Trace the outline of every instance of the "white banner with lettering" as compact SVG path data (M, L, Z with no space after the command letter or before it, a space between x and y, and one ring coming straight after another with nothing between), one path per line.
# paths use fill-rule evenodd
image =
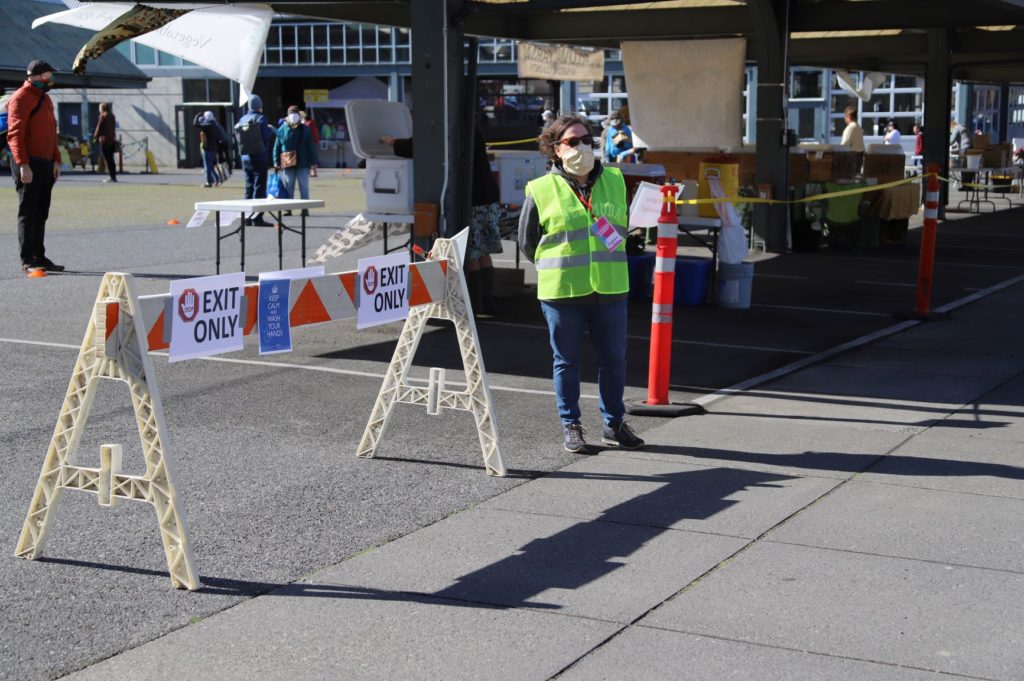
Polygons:
M518 78L538 78L552 80L581 81L601 81L604 76L604 50L597 48L586 48L563 45L552 45L537 43L519 42L518 47Z
M267 4L246 4L230 5L206 3L166 4L153 2L145 4L153 7L190 10L185 14L157 29L133 38L135 42L180 57L240 83L246 92L251 92L261 60L274 10ZM33 28L48 22L63 24L98 31L105 28L133 7L137 3L125 2L98 2L38 18L33 23Z

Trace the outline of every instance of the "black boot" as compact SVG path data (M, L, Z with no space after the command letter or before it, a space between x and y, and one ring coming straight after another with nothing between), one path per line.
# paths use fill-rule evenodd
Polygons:
M495 271L492 265L487 267L483 267L479 270L481 277L481 294L480 298L481 304L481 310L483 314L492 316L496 314L497 308L494 296L495 280Z
M469 297L469 304L474 315L481 311L480 295L481 297L481 274L480 270L472 270L465 273Z

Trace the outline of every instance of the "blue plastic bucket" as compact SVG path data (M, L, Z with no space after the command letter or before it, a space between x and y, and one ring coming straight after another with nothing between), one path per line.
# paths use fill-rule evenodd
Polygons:
M633 300L650 300L655 262L655 253L644 253L643 254L627 256L629 280L629 290L628 299Z
M709 275L710 277L711 260L706 258L692 257L677 257L675 268L674 306L684 305L693 306L703 304L707 297Z

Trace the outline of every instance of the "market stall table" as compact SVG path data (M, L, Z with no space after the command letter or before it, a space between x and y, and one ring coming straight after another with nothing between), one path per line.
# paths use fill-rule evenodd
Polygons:
M306 216L301 211L316 208L322 208L325 204L324 200L301 199L238 199L236 200L204 201L195 203L195 210L207 210L215 212L216 238L216 272L220 274L220 241L239 233L241 244L241 253L240 270L245 271L245 233L247 220L260 213L267 213L274 217L278 228L278 252L279 268L283 268L283 252L282 235L285 230L301 235L301 265L306 263ZM240 213L241 219L239 227L225 235L221 235L221 212ZM285 225L283 218L284 211L300 211L301 229L296 229Z

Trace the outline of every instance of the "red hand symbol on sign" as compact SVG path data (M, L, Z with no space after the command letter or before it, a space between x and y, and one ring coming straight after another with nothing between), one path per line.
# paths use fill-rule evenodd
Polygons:
M180 318L186 322L190 322L194 320L198 312L197 306L198 302L198 295L196 291L190 288L185 290L179 297L178 304L178 310Z

